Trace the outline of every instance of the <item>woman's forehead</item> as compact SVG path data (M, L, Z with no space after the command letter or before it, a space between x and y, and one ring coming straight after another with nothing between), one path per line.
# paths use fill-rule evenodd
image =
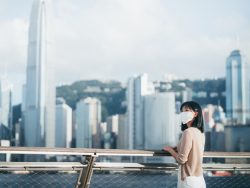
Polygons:
M191 108L187 106L183 106L181 110L183 111L188 110L193 110Z

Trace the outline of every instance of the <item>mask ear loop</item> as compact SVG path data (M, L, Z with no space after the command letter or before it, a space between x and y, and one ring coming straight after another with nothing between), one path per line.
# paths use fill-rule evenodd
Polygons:
M198 116L198 112L194 112L194 118Z
M197 117L199 113L198 110L199 109L194 109L193 113L194 111L194 117Z

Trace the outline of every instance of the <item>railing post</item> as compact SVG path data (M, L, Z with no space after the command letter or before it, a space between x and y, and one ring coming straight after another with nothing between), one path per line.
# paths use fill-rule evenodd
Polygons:
M86 156L86 161L84 162L88 165L87 166L82 168L78 177L76 186L74 187L77 188L89 188L91 179L93 172L93 168L95 160L95 157L93 156Z

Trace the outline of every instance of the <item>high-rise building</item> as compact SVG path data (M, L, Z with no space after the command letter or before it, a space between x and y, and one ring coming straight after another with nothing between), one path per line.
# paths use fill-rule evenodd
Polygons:
M60 98L57 98L56 103L56 147L60 147L69 148L71 147L72 137L72 109L66 104L64 99Z
M125 115L118 115L118 129L117 144L117 148L120 149L129 149L128 130L127 127L127 123L126 119L127 120Z
M128 136L128 130L127 128L125 115L119 115L118 114L111 116L107 117L107 134L104 135L104 138L110 137L110 140L114 142L113 144L111 143L110 142L110 146L113 145L113 147L109 147L109 148L118 149L126 149L130 148L128 146L129 141ZM109 135L111 136L108 136Z
M206 106L206 107L202 109L203 115L204 124L204 128L205 132L211 131L211 129L215 126L215 122L213 116L215 109L216 106L209 104L207 105Z
M106 119L107 125L107 132L111 132L110 133L112 132L116 134L117 136L118 134L119 121L117 120L119 120L119 116L118 115L114 115L112 116L107 117L107 121Z
M101 112L101 103L98 99L89 97L85 99L78 102L76 106L76 147L90 148L94 147L98 147L100 144L97 139L101 139L99 135L101 131L100 132Z
M145 149L162 149L166 145L176 146L178 139L176 129L177 126L175 121L176 117L175 108L175 94L172 92L166 92L162 93L158 93L150 95L144 97L144 104L145 110L144 108L145 128Z
M12 120L12 85L9 81L6 74L4 74L0 79L0 146L9 147L12 143L14 146L14 134L12 134L13 127ZM0 160L3 161L7 161L9 162L11 158L9 153L5 155L3 154L0 155Z
M50 29L51 13L50 0L35 0L33 4L30 20L28 42L27 73L26 74L25 99L24 104L25 108L23 110L24 126L25 146L38 146L55 147L55 93L53 68L51 34Z
M11 129L12 127L11 123L12 115L12 86L6 77L2 77L0 80L0 124L6 127L7 128Z
M218 104L215 108L213 115L213 117L215 121L215 123L223 123L224 124L226 120L225 112L224 112L222 107L219 105Z
M144 137L143 106L143 96L151 94L155 92L153 84L148 81L148 75L146 74L141 74L143 75L131 77L128 81L127 92L126 96L127 104L127 116L128 120L129 138L129 149L144 149Z
M163 93L158 93L146 96L144 96L144 114L145 122L144 120L145 126L145 149L151 149L155 150L156 149L161 150L165 146L169 145L173 147L177 145L178 141L178 133L177 128L181 129L176 122L175 103L175 94L172 92L165 92ZM155 158L151 160L155 161L154 162L158 161L159 162L163 160L159 158Z
M250 117L250 98L249 91L250 93L249 71L249 66L246 60L246 57L241 54L239 50L233 50L230 55L227 59L226 66L226 113L227 117L231 124L244 124L249 123Z

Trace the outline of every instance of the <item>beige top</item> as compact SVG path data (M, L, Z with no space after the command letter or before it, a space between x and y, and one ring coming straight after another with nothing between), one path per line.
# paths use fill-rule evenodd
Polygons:
M181 179L183 180L188 176L201 176L203 173L202 167L203 155L205 143L205 137L203 132L202 134L199 129L192 127L190 127L184 131L177 147L178 154L176 158L177 162L181 165Z

